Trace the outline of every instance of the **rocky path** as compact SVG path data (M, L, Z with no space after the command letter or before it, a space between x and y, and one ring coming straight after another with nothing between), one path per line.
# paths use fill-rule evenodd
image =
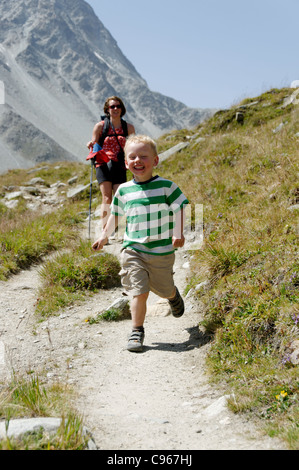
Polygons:
M210 385L205 370L205 357L210 346L208 339L198 328L200 313L188 298L186 302L186 314L179 319L166 315L161 304L150 310L145 323L145 343L144 352L137 354L126 351L127 336L131 326L130 319L114 323L101 322L91 325L85 322L86 318L109 306L123 291L118 288L99 293L80 306L65 309L56 316L42 323L37 322L33 312L39 283L38 268L36 267L11 278L8 282L0 282L0 379L8 381L12 370L23 374L29 370L45 375L49 381L59 381L71 383L77 392L76 408L84 415L84 423L91 432L98 448L113 450L175 450L284 449L284 445L280 442L259 434L253 424L242 417L234 415L226 408L226 398L222 391ZM182 250L177 253L175 269L176 284L183 291L186 273L186 252ZM104 248L108 251L118 254L120 245L116 242ZM150 306L156 305L158 297L150 295Z

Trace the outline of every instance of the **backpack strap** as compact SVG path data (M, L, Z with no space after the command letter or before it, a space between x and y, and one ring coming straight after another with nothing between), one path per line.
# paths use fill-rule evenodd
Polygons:
M126 121L122 119L121 118L121 122L125 138L126 137L128 137L128 126Z
M108 117L106 116L102 116L102 118L104 121L104 123L101 135L99 139L99 144L102 148L105 139L108 134L109 129L110 125L110 121Z
M103 121L104 119L104 124L101 135L99 140L99 144L102 148L103 147L104 141L108 134L110 126L110 119L106 116L102 116ZM121 118L121 123L124 135L124 137L127 137L128 135L128 126L126 121L122 119ZM115 135L116 135L114 128L113 128Z

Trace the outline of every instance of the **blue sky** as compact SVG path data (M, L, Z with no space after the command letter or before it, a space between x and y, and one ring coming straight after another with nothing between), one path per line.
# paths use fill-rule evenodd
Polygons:
M254 97L274 87L279 88L290 85L292 81L299 80L299 42L298 38L299 0L125 0L86 0L92 7L98 17L116 40L121 50L147 82L150 89L179 100L191 107L208 108L227 108L247 97Z

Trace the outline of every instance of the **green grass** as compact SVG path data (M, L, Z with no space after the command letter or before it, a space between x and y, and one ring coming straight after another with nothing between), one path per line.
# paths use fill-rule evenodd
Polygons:
M28 450L32 451L37 450L41 451L42 450L86 450L88 445L88 438L85 433L83 428L82 421L77 415L70 414L68 417L62 419L61 425L56 432L50 434L43 429L42 427L35 431L25 433L21 436L19 438L9 437L0 441L0 450Z
M54 313L59 309L71 305L74 301L83 300L88 293L93 293L97 292L101 289L108 289L120 285L120 276L119 278L120 265L117 259L114 255L101 253L98 255L91 254L90 241L82 241L78 244L74 244L71 250L58 255L44 264L40 271L40 276L42 280L42 284L39 290L36 311L39 316L44 317Z
M291 105L285 108L282 107L285 98L291 95L294 90L286 88L282 89L273 89L257 97L251 98L247 98L237 105L230 108L230 109L218 111L209 121L209 128L214 133L231 131L235 130L239 130L240 126L236 119L236 112L241 111L244 116L244 120L242 126L244 128L248 127L253 128L258 127L280 118L286 119L293 110L293 106Z
M21 214L19 210L12 210L4 212L4 216L0 218L0 279L4 280L21 270L29 267L33 264L41 261L43 257L57 250L65 247L75 239L79 239L79 232L78 227L83 220L83 216L78 215L78 208L74 205L70 204L50 214L31 213L27 211Z
M0 419L5 421L7 427L10 420L15 418L50 417L62 417L61 425L55 434L49 435L41 429L31 433L27 433L18 439L7 437L4 439L0 440L0 450L82 450L86 448L87 444L87 437L84 432L82 420L78 413L67 404L68 400L71 396L71 391L64 386L58 383L48 386L42 384L39 377L34 375L30 375L24 378L14 376L10 384L0 387Z
M122 320L123 318L130 317L130 312L128 307L124 310L112 307L105 311L100 313L94 317L91 317L86 320L89 324L95 324L99 323L103 321L112 322L116 322Z

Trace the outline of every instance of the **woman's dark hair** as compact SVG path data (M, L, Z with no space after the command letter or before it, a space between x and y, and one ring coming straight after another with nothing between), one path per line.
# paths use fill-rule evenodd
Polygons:
M104 112L108 117L109 115L109 105L110 101L117 101L120 103L121 107L121 117L125 115L126 114L126 110L125 106L123 102L120 98L116 96L112 96L112 97L107 98L105 103L104 106Z

